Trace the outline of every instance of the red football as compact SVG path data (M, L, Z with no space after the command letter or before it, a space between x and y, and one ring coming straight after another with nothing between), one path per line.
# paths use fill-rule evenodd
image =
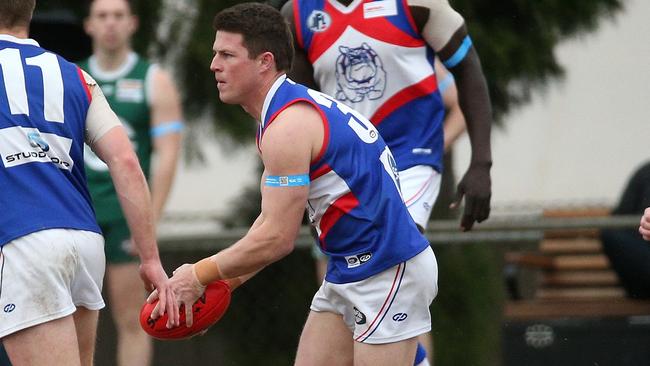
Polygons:
M180 309L180 326L169 329L166 326L168 317L167 313L155 320L151 319L150 315L159 300L157 300L150 304L146 302L143 306L140 313L140 324L146 333L155 338L163 340L173 340L189 338L207 329L219 320L227 310L231 299L231 289L227 282L221 280L208 284L204 293L193 305L193 324L190 328L185 325L185 311L182 305Z

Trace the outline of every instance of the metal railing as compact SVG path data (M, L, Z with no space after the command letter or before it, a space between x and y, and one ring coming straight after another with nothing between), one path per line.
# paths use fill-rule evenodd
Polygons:
M508 242L535 241L542 239L544 232L550 230L556 231L565 230L633 228L638 227L640 219L639 215L626 215L624 216L587 217L536 217L514 218L503 217L491 219L484 223L476 225L471 231L463 232L459 229L459 220L450 220L432 221L427 228L426 235L433 245L446 245L479 242L501 243ZM215 223L212 228L200 230L182 230L183 223L175 223L179 228L172 230L166 229L159 231L159 242L162 251L186 251L190 248L198 250L219 250L227 247L245 235L249 228L224 229ZM314 243L308 227L303 227L296 241L296 248L307 247Z

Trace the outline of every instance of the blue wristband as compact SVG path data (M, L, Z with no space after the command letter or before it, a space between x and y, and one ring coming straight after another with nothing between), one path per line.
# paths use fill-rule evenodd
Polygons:
M267 176L265 180L265 186L276 187L291 187L304 186L309 185L310 181L308 174L303 174L301 175L279 176Z

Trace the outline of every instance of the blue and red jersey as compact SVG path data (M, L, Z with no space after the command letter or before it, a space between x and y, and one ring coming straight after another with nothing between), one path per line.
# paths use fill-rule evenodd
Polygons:
M298 46L304 49L314 69L314 78L322 91L349 105L372 121L394 154L400 171L416 165L428 165L442 173L444 107L437 83L434 66L434 52L420 35L411 14L406 0L367 0L353 1L347 8L335 0L293 0L293 10Z
M349 283L367 278L413 257L430 245L425 237L421 235L403 202L399 189L399 180L396 164L389 149L373 125L357 112L329 96L297 84L283 76L276 81L266 98L258 135L258 142L264 138L264 132L279 113L292 104L302 102L310 104L321 114L325 133L322 151L310 166L310 187L307 207L310 219L318 234L320 249L331 258L325 280L334 283Z
M0 35L0 157L2 161L0 165L0 246L32 232L54 228L67 228L99 232L86 183L83 160L86 115L91 101L91 96L79 68L60 57L39 47L38 43L30 39L20 39L7 35Z

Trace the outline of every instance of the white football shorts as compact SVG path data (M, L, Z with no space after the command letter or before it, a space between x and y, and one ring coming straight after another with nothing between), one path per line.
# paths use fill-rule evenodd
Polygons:
M434 169L430 166L419 165L399 172L400 185L403 199L413 219L421 228L426 229L433 207L439 194L441 182L441 175Z
M50 229L32 233L3 245L0 260L0 268L4 267L0 279L0 338L26 328L67 316L75 312L76 307L84 307L91 310L99 310L105 306L101 294L103 277L105 268L104 241L100 234L88 231L65 229Z
M431 330L431 319L429 308L438 291L437 283L438 271L436 259L431 247L427 248L414 257L374 276L357 282L342 284L336 284L324 281L311 303L311 310L317 312L329 312L342 315L344 321L352 333L354 341L371 344L380 344L396 342L417 336Z

